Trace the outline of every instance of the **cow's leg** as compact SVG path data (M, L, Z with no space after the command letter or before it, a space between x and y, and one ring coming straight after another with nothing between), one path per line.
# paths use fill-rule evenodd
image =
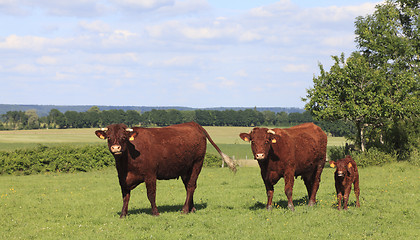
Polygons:
M312 176L308 177L306 176L302 176L303 180L307 190L308 194L308 198L309 200L312 194L313 185Z
M271 209L272 211L272 201L274 193L274 185L270 183L266 182L265 183L267 198L267 200L266 209L270 211Z
M159 216L159 213L157 208L155 198L156 200L156 178L150 178L145 181L147 190L147 196L151 205L152 211L152 215L157 216Z
M286 173L284 177L285 183L285 193L287 197L288 201L288 208L293 211L294 211L294 207L292 199L293 190L294 180L294 173L292 172L288 172L290 173Z
M308 205L311 206L315 205L316 201L316 195L319 188L319 186L321 179L321 175L323 170L324 164L324 162L321 163L323 164L318 165L313 175L313 177L311 181L312 188L311 193L312 194L308 195L309 199Z
M121 212L120 218L124 218L127 215L128 211L128 205L130 198L130 193L131 191L127 189L123 189L122 187L123 206Z
M191 176L189 175L185 175L187 176L182 176L182 178L186 192L186 199L184 205L182 209L182 213L185 214L189 213L191 205L192 205L193 208L193 197L191 192L195 190L192 190L193 186L191 186L190 182Z
M349 185L345 187L344 198L344 210L347 210L348 206L349 194L350 196L351 188L351 183L346 185Z
M197 184L197 180L202 167L203 161L198 161L200 162L195 163L190 175L181 176L182 179L186 190L186 200L184 205L182 209L182 213L186 214L191 212L195 212L196 210L194 206L194 202L193 197Z
M341 210L342 196L343 196L341 192L337 193L338 208L338 210Z
M354 184L354 190L356 198L356 206L359 207L360 207L359 199L360 191L359 184L359 180L360 179L356 178Z

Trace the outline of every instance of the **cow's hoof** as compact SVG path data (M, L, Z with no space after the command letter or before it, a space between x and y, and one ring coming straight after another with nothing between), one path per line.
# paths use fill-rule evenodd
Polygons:
M267 211L272 211L273 208L272 205L270 205L266 207Z
M309 201L308 204L308 206L313 206L317 203L314 201Z
M294 206L293 204L288 204L288 208L292 211L295 211Z

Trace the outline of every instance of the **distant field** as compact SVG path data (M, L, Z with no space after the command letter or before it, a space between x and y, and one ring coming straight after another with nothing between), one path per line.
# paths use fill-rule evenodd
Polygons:
M98 139L94 133L96 128L86 129L53 129L31 130L5 131L0 131L0 151L11 151L16 149L31 148L41 144L50 146L55 145L67 144L74 145L97 144L105 144L105 141ZM251 153L249 143L243 141L239 138L239 134L243 132L248 132L253 128L249 127L205 127L212 138L226 154L236 156L237 159L244 158ZM345 144L345 139L342 137L329 137L328 142L329 140L328 146L340 146ZM214 147L208 146L208 152L215 153Z

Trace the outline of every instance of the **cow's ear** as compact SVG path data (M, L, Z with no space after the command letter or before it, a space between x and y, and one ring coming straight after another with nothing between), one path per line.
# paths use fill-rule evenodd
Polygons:
M129 141L133 141L135 138L136 136L137 138L138 133L135 131L131 132L129 134Z
M347 166L349 168L353 167L351 166L353 165L349 162Z
M329 161L330 165L331 168L335 168L336 164L334 161Z
M106 133L104 132L106 131L98 130L94 132L96 133L95 134L99 137L98 138L102 139L106 139L107 137Z
M247 133L242 133L239 135L242 140L249 142L250 140L250 135Z
M271 138L271 143L276 144L277 142L276 135L273 135L272 140Z

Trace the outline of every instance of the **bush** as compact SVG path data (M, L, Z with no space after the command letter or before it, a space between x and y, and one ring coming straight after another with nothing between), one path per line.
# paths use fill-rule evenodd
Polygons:
M375 148L371 148L364 152L360 152L352 155L353 159L356 161L357 165L361 167L374 166L381 166L385 164L386 163L396 162L397 158L396 154L386 153Z
M203 167L221 167L222 165L222 158L218 155L217 155L206 153L203 165Z
M331 161L335 161L340 159L345 158L346 154L346 150L344 146L332 146L327 149L328 160Z
M26 175L35 173L48 172L64 172L87 171L94 169L98 169L115 164L114 163L114 159L107 149L107 146L101 145L89 145L81 147L69 146L65 145L53 147L49 147L42 145L40 145L34 149L16 150L12 152L0 152L0 174L22 174Z
M408 162L409 162L414 165L416 166L420 166L420 157L419 150L417 149L413 149L411 152L410 156L408 160Z

